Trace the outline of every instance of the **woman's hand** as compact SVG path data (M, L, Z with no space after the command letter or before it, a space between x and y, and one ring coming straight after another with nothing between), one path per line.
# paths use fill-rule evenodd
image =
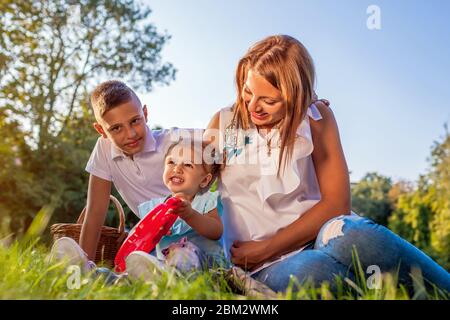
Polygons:
M314 92L312 97L313 103L320 102L321 102L327 106L329 107L330 103L327 99L318 99L318 97L316 93Z
M235 265L239 266L245 270L253 270L260 266L270 258L268 250L268 243L266 239L261 241L246 241L242 242L238 241L234 241L232 246L230 250L231 256L231 260Z

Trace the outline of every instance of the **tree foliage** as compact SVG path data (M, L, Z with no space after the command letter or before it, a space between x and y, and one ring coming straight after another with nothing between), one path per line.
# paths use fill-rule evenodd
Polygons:
M429 191L430 205L435 214L431 222L431 245L433 249L442 259L450 269L450 136L447 130L446 137L443 142L436 142L433 148L431 158L432 169L429 175L429 180L430 187Z
M399 235L421 249L429 251L430 239L430 221L433 215L433 212L429 204L429 199L427 199L427 188L422 177L420 178L418 189L412 192L403 194L397 199L396 208L393 212L392 216L389 217L389 227Z
M428 172L420 176L416 184L405 181L399 181L393 184L391 179L374 172L369 173L358 182L352 186L352 209L359 214L367 217L380 224L387 226L397 234L422 250L439 262L445 268L450 269L450 136L447 129L445 135L441 140L434 142L429 160L430 166Z
M51 136L60 137L69 122L81 108L82 101L100 78L125 78L133 86L150 91L156 82L167 83L174 77L175 71L170 63L161 63L160 51L169 37L158 33L154 25L148 21L150 10L141 8L132 1L85 0L81 1L58 0L50 1L20 1L6 0L1 3L0 74L0 96L2 108L15 118L23 120L28 126L34 145L41 151L46 148Z
M395 210L389 220L389 227L406 239L425 251L432 256L439 262L448 269L450 269L450 159L450 136L447 130L446 134L442 141L436 141L432 148L430 160L431 166L429 172L425 175L421 176L416 190L400 197Z
M137 90L151 91L155 84L168 84L175 76L175 70L171 64L162 62L161 51L170 36L158 32L149 19L151 11L130 0L82 0L24 1L2 0L0 4L0 134L7 139L0 144L1 159L0 184L2 192L0 214L14 217L13 227L18 230L27 218L32 216L55 195L61 195L55 220L73 221L84 205L87 182L87 175L83 170L97 136L92 128L93 116L88 104L88 96L96 84L105 79L118 78L125 81Z
M392 210L389 196L389 192L392 187L392 183L391 179L374 172L366 174L358 183L352 186L352 209L359 214L369 218L380 224L385 225L387 224L387 219L391 213Z

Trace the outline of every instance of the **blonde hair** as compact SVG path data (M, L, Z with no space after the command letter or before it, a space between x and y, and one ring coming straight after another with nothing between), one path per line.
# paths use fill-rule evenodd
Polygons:
M292 156L297 128L305 117L308 107L313 101L315 78L315 73L313 61L306 48L295 38L285 35L274 35L266 38L253 45L239 62L236 71L237 98L234 107L234 113L233 120L238 128L249 129L250 117L243 95L243 89L249 69L264 78L281 92L285 108L285 113L280 126L280 133L281 145L278 174ZM281 165L284 159L283 167Z

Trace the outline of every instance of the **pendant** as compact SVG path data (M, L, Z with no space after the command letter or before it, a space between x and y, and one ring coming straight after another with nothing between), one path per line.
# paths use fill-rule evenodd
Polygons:
M271 139L268 139L267 144L268 152L267 150L267 154L270 158L271 154Z

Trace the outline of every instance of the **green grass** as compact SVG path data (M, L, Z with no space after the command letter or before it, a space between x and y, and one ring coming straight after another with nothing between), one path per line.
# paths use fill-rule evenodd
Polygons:
M28 240L27 244L17 241L9 245L0 245L0 273L3 279L0 283L0 299L78 299L82 300L101 299L181 299L220 299L253 299L257 298L233 293L223 274L217 273L219 269L183 278L168 274L151 284L140 281L129 282L124 281L114 285L107 285L102 277L81 276L80 289L69 289L70 277L74 274L67 271L67 266L64 262L52 263L47 262L46 258L49 249L37 240ZM385 276L380 290L367 288L363 276L355 283L348 282L344 279L337 279L339 284L337 294L333 296L325 282L320 288L314 288L308 283L301 285L293 278L287 292L283 294L278 294L278 299L303 299L307 300L328 299L353 299L382 300L427 298L432 299L444 299L449 298L437 290L430 292L419 291L411 298L402 287L395 284L395 276Z
M174 277L166 274L154 284L150 285L140 281L134 282L130 285L127 281L113 285L107 285L103 277L95 278L88 275L82 276L80 288L69 289L70 278L73 274L62 261L53 265L45 260L49 249L41 245L33 244L25 246L17 242L6 248L0 246L0 273L3 279L0 283L0 299L7 299L138 299L230 299L234 297L231 293L223 292L216 287L221 283L213 283L207 275L198 277L191 281Z
M195 300L260 299L265 297L250 295L244 295L238 290L232 288L227 280L225 269L216 268L183 277L177 277L172 274L165 274L159 279L152 283L146 283L142 281L122 281L113 285L107 284L104 277L96 277L92 275L81 275L79 286L74 286L74 273L65 262L51 263L46 260L50 250L40 239L45 232L50 217L53 211L53 206L45 206L39 211L31 225L22 237L12 241L7 228L7 222L4 218L0 224L0 275L2 279L0 283L0 299L68 299L85 300L126 299L135 300L148 299L155 300L159 299L166 300ZM291 279L290 284L286 292L277 294L276 299L329 300L373 300L448 299L448 294L436 289L426 292L419 273L415 275L418 284L414 293L411 297L402 286L398 286L395 275L387 274L382 276L381 289L369 289L364 272L354 250L354 269L359 272L355 283L345 278L336 278L337 290L331 293L328 283L322 283L319 288L313 286L311 282L299 283L296 278Z

